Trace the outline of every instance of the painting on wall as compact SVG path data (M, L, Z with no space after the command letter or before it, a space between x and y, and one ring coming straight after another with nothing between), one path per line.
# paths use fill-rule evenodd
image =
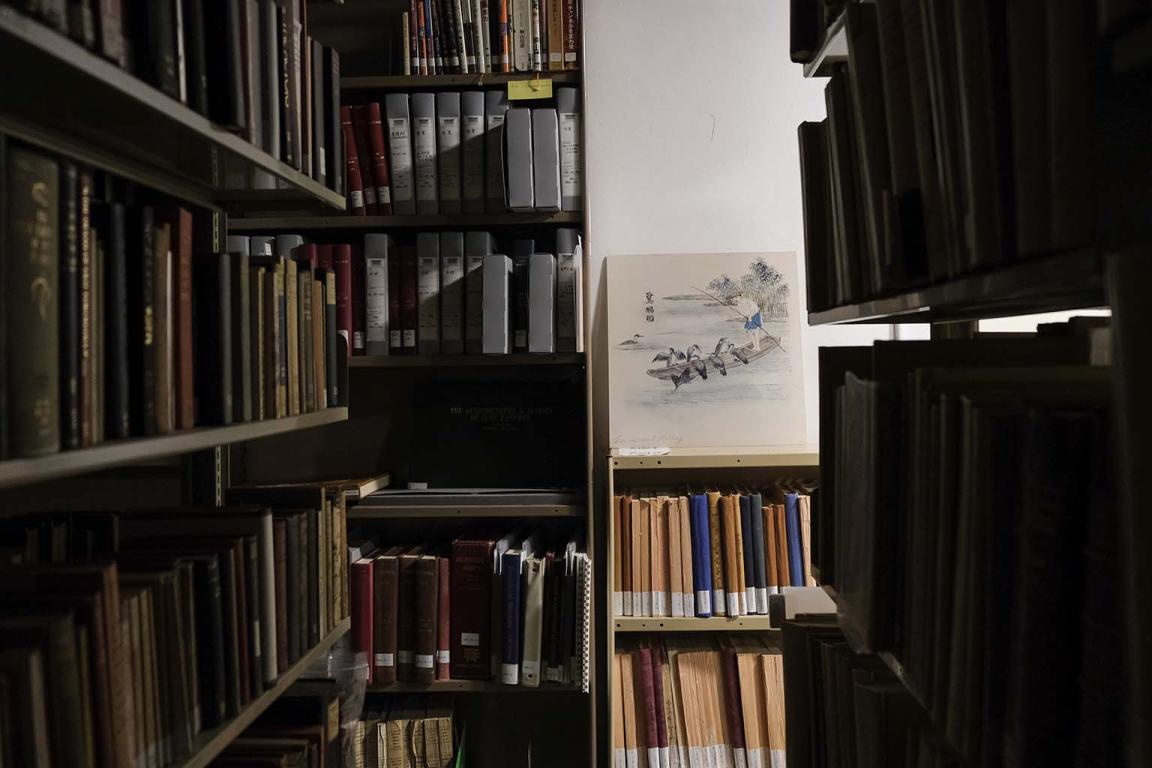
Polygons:
M610 257L607 261L611 447L628 449L799 446L806 441L806 428L798 292L797 255L793 252L760 253L628 255Z

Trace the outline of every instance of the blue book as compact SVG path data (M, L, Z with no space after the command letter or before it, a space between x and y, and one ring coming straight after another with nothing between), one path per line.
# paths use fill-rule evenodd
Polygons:
M748 496L753 539L754 584L757 602L757 612L761 614L767 614L767 576L762 496L758 493L753 493Z
M690 504L692 535L693 581L695 592L695 606L696 616L705 618L713 616L711 604L712 598L711 548L708 518L708 505L706 496L699 494L691 497Z
M737 496L740 516L744 581L745 585L744 614L754 614L758 612L755 589L754 542L753 537L749 496L744 493Z
M804 577L802 553L799 512L798 493L787 493L785 497L785 516L789 561L789 571L791 586L804 586Z
M503 646L501 670L501 683L518 686L521 649L521 603L523 556L523 550L508 550L502 556L503 628Z

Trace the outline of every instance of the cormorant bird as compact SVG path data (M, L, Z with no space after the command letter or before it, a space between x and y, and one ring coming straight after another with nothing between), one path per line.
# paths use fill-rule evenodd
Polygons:
M667 351L659 353L652 360L653 363L661 361L665 362L667 367L671 367L686 360L684 353L680 352L670 346Z
M623 341L618 344L618 347L631 347L640 345L638 339L642 338L642 334L634 334L631 338Z
M693 344L686 351L688 361L693 369L700 375L702 379L706 380L708 376L707 365L704 359L702 350L698 344Z

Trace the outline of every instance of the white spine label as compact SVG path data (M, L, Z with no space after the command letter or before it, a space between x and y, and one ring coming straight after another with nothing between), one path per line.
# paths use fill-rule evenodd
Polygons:
M396 201L407 201L413 199L413 176L412 159L408 120L404 118L389 119L389 145L391 152L391 169L392 191Z
M580 132L580 115L576 113L559 114L560 142L561 192L563 198L582 196L583 190Z
M415 654L415 667L419 669L432 669L434 665L434 654Z
M391 667L395 666L395 659L394 654L388 653L377 653L375 656L375 666L380 667Z
M463 632L461 635L461 645L467 647L479 647L480 641L479 633L467 632Z

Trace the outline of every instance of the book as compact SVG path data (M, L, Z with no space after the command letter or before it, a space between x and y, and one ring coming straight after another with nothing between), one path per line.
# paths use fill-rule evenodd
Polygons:
M436 123L436 147L439 211L443 213L457 213L461 212L462 190L462 139L461 94L457 92L440 92L435 95Z
M441 232L440 237L440 352L444 354L464 354L464 325L465 279L464 232Z
M394 298L398 298L398 286L391 283L390 278L398 265L396 256L390 254L393 248L392 236L385 234L366 234L364 240L364 250L366 265L365 289L366 331L366 355L383 355L390 354L392 323L398 321L397 313L391 307Z
M559 156L559 169L561 204L559 209L567 211L581 210L583 195L583 165L580 91L575 88L559 87L556 93L558 124ZM558 7L560 2L555 2L551 6Z
M486 187L485 208L487 212L501 212L507 210L505 198L505 176L503 140L503 128L509 106L505 93L497 90L485 91L485 183Z
M363 177L360 167L360 157L357 147L356 138L352 115L352 108L348 106L341 106L340 111L341 127L344 144L346 148L345 159L345 177L347 181L348 210L355 215L367 215L367 207Z
M460 150L461 208L462 212L481 212L485 211L486 186L485 129L485 91L466 91L461 94Z
M528 295L529 309L527 346L530 353L539 353L550 354L556 352L556 300L557 289L556 260L554 254L534 253L530 257Z
M418 307L417 348L420 354L430 354L435 355L441 353L441 314L440 310L441 290L440 280L441 266L441 249L440 234L422 232L417 234L416 261L416 280Z
M561 211L561 178L558 116L556 109L537 108L532 110L531 128L532 132L533 204L536 210L547 211ZM516 178L510 174L510 180Z
M470 231L465 233L464 272L464 305L464 332L465 352L472 354L483 353L484 325L484 263L486 256L493 251L493 240L490 233Z
M411 96L413 151L413 166L416 209L416 213L439 213L439 188L437 162L437 134L436 95L432 93L416 93Z
M412 124L410 120L408 95L391 93L385 95L385 112L388 123L388 144L390 155L389 165L392 176L392 187L393 211L397 214L416 214L416 200L412 136Z
M372 177L375 188L375 200L377 212L381 215L390 215L393 211L392 205L391 184L388 163L388 156L386 152L380 105L375 101L366 106L367 123L370 154L372 166Z
M535 211L532 110L525 108L511 108L507 110L503 134L502 156L504 160L505 181L504 196L506 207L513 211Z

